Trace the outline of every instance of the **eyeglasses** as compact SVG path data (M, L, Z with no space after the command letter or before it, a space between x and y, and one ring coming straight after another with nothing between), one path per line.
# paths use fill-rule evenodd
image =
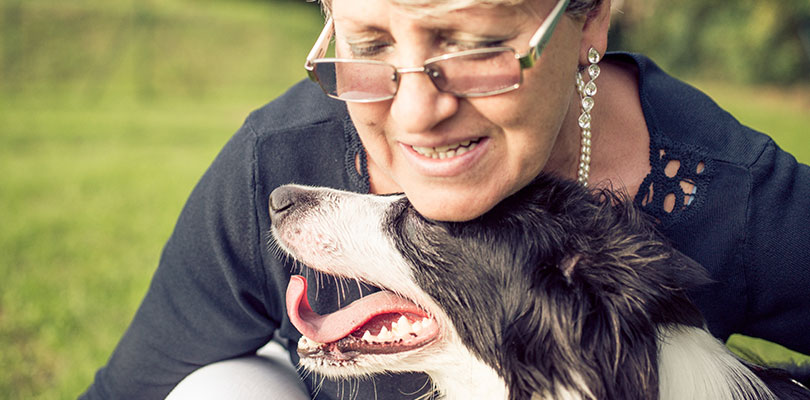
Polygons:
M392 99L396 95L401 75L408 73L425 73L439 91L449 93L459 97L482 97L504 93L517 89L522 83L522 71L534 65L550 39L555 28L570 0L560 0L529 41L530 50L523 56L510 47L490 47L450 53L427 59L421 67L400 68L388 63L374 60L323 58L327 51L333 34L333 21L330 17L306 60L305 67L311 80L317 82L326 94L333 98L349 102L368 103Z

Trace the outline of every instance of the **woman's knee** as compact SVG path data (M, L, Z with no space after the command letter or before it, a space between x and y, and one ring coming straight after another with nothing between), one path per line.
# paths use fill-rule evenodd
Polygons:
M230 398L237 399L252 399L309 400L310 398L306 388L298 376L294 367L290 362L286 353L280 345L272 344L262 349L257 355L222 361L205 366L195 371L178 384L168 396L167 400L178 400L193 399L197 400Z

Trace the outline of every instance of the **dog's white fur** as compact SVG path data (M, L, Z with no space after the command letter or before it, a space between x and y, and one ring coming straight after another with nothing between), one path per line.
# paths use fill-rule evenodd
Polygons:
M709 334L706 330L690 327L668 327L659 330L659 390L661 399L686 399L701 400L724 399L775 399L775 397L760 379L749 369L740 363L719 340ZM740 383L750 383L751 386L744 386ZM755 397L751 394L751 389L755 390Z
M309 209L295 221L295 229L279 229L274 226L273 232L280 247L301 262L318 271L337 276L349 278L380 287L410 299L431 313L440 326L439 340L419 349L387 355L363 355L352 361L351 365L326 364L302 358L301 364L304 368L333 377L355 377L391 371L424 371L431 377L438 392L448 400L489 399L506 399L508 395L505 383L491 367L481 361L464 346L441 306L437 304L414 283L412 269L396 249L393 241L385 232L382 222L386 211L391 204L399 200L401 196L367 196L326 189L298 187L305 190L317 191L320 200L318 208ZM660 400L694 400L775 399L769 389L731 354L721 342L702 329L683 327L664 327L659 330L659 362ZM588 395L587 381L578 378L579 388L562 388L556 393L537 393L532 399L599 400ZM751 382L748 387L739 382Z

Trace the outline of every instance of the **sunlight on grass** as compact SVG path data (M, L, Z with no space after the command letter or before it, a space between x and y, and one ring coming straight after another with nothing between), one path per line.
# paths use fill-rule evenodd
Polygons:
M4 218L0 239L0 275L4 277L0 318L0 337L15 344L5 347L0 363L17 366L11 369L11 382L0 381L0 391L28 398L49 386L57 393L77 395L88 384L93 370L102 364L130 319L145 290L163 244L168 237L184 198L237 124L224 124L217 114L201 115L190 124L167 123L166 110L141 110L137 121L126 118L133 109L92 113L37 110L35 116L17 108L11 118L4 114L0 121L5 126L0 161L0 170L16 172L3 177L0 197Z
M40 0L22 3L0 0L0 11L19 13L19 27L0 26L0 34L16 28L20 41L0 40L0 63L4 78L0 80L0 172L0 275L3 279L0 309L0 397L10 399L73 399L89 385L96 370L103 365L129 322L145 292L163 246L192 187L247 114L305 76L301 64L311 40L317 35L321 21L316 5L290 2L192 2L176 0L161 3L126 1L51 2Z

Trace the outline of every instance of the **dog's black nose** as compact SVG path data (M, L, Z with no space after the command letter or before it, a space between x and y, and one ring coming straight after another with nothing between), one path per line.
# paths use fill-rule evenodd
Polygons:
M271 192L269 199L269 209L271 218L274 218L288 210L294 205L296 196L295 194L296 190L289 186L280 186Z
M289 214L294 209L309 204L313 204L314 198L312 191L306 188L293 185L283 185L272 191L269 197L269 211L272 223L277 223L285 216Z

